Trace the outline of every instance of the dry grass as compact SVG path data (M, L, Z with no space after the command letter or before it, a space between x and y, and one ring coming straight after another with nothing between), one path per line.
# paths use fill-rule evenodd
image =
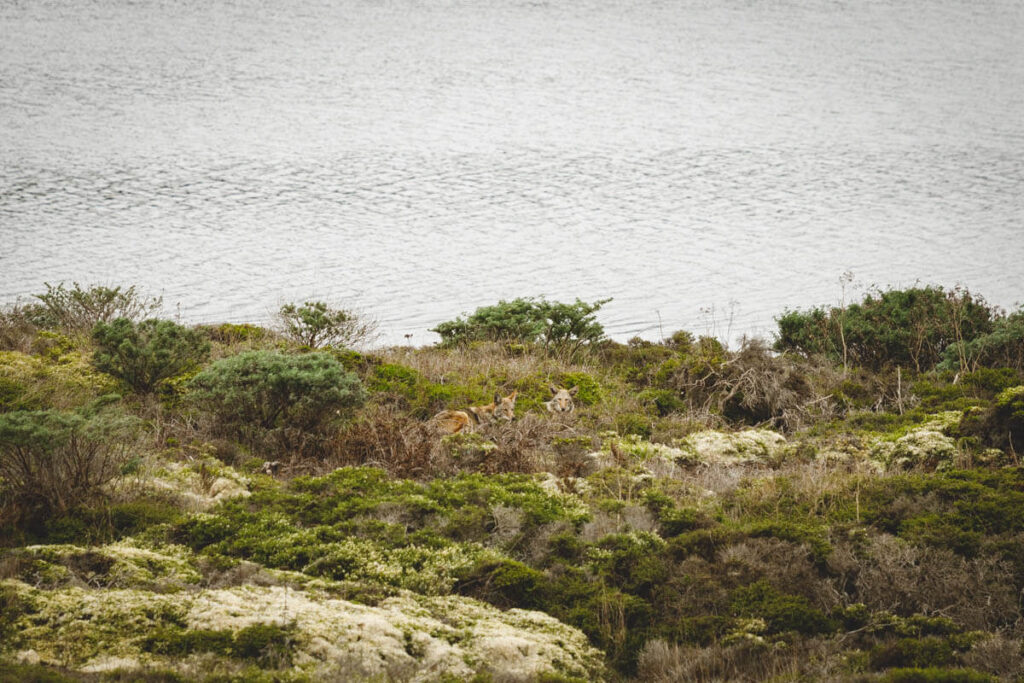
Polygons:
M647 642L638 658L638 679L652 683L675 683L680 681L703 682L707 683L777 680L836 680L843 677L838 669L843 663L839 646L827 640L811 639L799 641L787 647L779 648L755 640L741 639L729 644L717 644L705 648L674 645L659 638Z
M447 349L438 347L428 347L414 350L408 347L391 347L378 352L384 362L400 364L416 371L432 382L446 384L472 377L499 377L509 386L531 377L553 375L565 372L592 372L595 368L585 363L566 363L536 350L519 348L512 350L500 343L477 343L468 347Z
M363 465L381 467L394 477L421 479L439 475L446 469L441 463L437 437L425 423L403 413L393 406L370 406L365 412L341 431L333 445L331 454L320 468L327 472L335 467Z

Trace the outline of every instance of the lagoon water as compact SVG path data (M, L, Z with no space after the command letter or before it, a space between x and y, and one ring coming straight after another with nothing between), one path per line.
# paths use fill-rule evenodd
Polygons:
M372 0L6 0L0 4L0 304L43 290L43 282L128 283L162 296L185 321L265 321L283 301L314 297L355 306L380 320L386 341L432 342L431 325L499 299L538 294L561 300L615 297L600 316L613 337L656 336L681 328L711 334L768 333L782 309L840 301L842 273L853 272L844 296L858 298L869 285L963 284L1007 308L1024 299L1024 7L1020 0Z

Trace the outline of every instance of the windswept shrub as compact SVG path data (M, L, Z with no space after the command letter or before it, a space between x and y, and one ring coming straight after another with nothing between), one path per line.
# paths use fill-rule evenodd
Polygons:
M376 335L376 324L350 310L333 308L320 301L307 301L299 305L292 303L282 305L277 316L280 329L284 336L299 344L312 348L317 348L328 345L350 347L371 341Z
M256 436L261 429L292 428L308 432L320 429L333 418L347 414L365 400L365 392L357 377L349 372L329 354L320 352L298 355L291 355L268 351L251 351L217 361L194 377L190 383L190 399L199 407L210 412L225 431L249 438Z
M835 361L865 366L877 370L890 366L914 367L918 372L935 367L950 344L965 344L992 331L993 310L982 297L973 295L968 290L957 288L948 291L930 286L903 290L876 291L867 295L862 303L840 308L816 308L806 312L788 311L778 318L778 338L774 347L781 351L795 351L809 355L824 355Z
M516 342L542 345L549 350L572 353L603 340L604 327L596 321L596 312L612 299L605 299L587 303L577 299L573 305L531 298L518 298L511 301L501 301L495 305L478 308L471 316L441 323L430 331L440 334L443 346L456 346L478 341Z
M965 369L976 371L982 368L1011 368L1020 372L1024 371L1024 308L994 321L991 332L960 344L954 344L947 347L944 353L940 369L951 370Z
M26 512L34 510L46 513L60 514L78 505L87 503L101 495L101 487L121 474L122 468L131 457L131 449L139 428L139 421L110 409L91 414L69 413L54 411L18 411L0 415L0 477L8 495Z
M98 322L108 322L122 317L134 321L147 317L159 310L162 305L162 298L143 296L132 286L127 288L96 285L84 288L75 281L70 289L60 282L56 287L46 283L47 293L34 295L41 303L32 307L29 319L40 327L51 329L59 328L77 332L88 333Z
M152 392L163 381L197 368L209 355L210 343L200 330L186 328L172 321L151 319L136 323L126 318L119 318L109 323L98 322L93 330L93 338L97 345L92 361L98 369L122 380L135 391L141 393Z

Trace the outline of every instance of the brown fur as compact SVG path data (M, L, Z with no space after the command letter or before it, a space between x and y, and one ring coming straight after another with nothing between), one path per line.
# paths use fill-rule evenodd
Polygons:
M572 413L575 408L573 397L578 391L578 386L574 386L568 390L553 385L549 385L551 391L553 395L552 399L544 403L548 411L552 413Z
M429 425L441 434L450 434L475 431L478 426L499 420L510 421L514 419L514 413L517 391L513 391L510 395L503 397L499 394L495 394L494 400L490 405L471 407L464 410L446 410L437 414L429 421Z

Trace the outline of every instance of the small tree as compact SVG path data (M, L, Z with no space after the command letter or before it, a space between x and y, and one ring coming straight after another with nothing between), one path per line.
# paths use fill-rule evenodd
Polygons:
M572 304L549 302L543 299L519 298L509 301L502 300L498 304L479 308L467 318L460 317L440 324L431 330L440 334L444 346L454 346L476 341L507 341L542 344L546 349L574 352L587 345L597 343L604 338L604 327L596 321L596 312L612 299L599 300L588 304L578 299Z
M349 372L329 354L322 352L294 355L268 351L251 351L217 361L193 378L190 384L190 398L196 405L211 412L223 428L244 437L252 437L261 430L288 427L306 431L314 431L322 427L332 418L346 413L364 402L366 394L357 377Z
M322 301L308 301L300 305L290 303L282 306L278 314L279 325L283 334L293 341L311 348L317 348L328 345L349 347L370 341L376 336L376 324L349 310L332 308Z
M46 282L47 292L33 296L42 303L32 307L30 318L38 326L46 328L60 328L80 332L88 332L99 322L107 322L119 318L125 318L134 321L144 318L158 311L162 304L162 298L142 296L133 285L124 290L121 286L111 287L96 285L84 288L76 282L68 289L62 282L55 287Z
M136 392L143 393L151 392L163 381L198 367L209 355L210 343L201 331L184 327L172 321L152 319L136 323L126 318L119 318L110 323L98 322L93 329L93 338L98 347L94 353L93 362L98 369L122 380Z
M0 478L14 500L24 509L59 514L100 496L102 486L120 475L122 467L128 460L140 423L137 419L109 410L91 414L53 411L17 411L0 415Z

